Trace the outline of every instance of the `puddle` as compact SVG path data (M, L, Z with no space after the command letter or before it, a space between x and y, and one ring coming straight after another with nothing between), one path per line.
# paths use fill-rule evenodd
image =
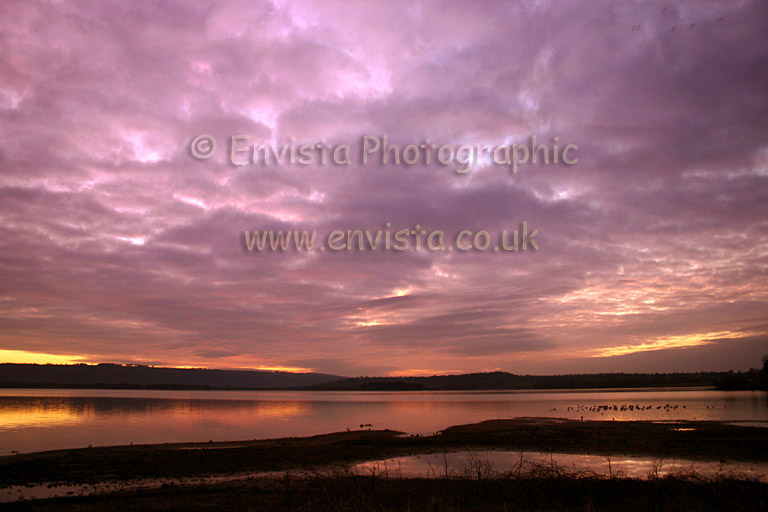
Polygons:
M349 468L352 474L368 475L372 474L392 478L439 478L446 477L491 478L508 474L526 476L577 473L591 475L638 478L679 474L684 475L693 472L705 477L726 476L737 478L754 478L768 483L768 463L722 462L706 462L681 459L666 459L620 456L610 456L532 452L483 450L413 455L358 463ZM255 472L200 477L168 478L105 482L97 484L46 484L27 486L9 486L0 488L0 503L58 497L95 495L128 490L149 489L171 486L202 485L253 479L284 479L287 473L290 478L308 478L318 473L307 470Z
M768 483L768 463L694 461L683 459L664 459L641 457L593 455L510 451L464 451L434 454L424 454L365 462L353 466L353 471L368 474L374 473L394 477L412 478L417 477L468 477L472 478L501 476L505 474L520 475L542 475L557 472L591 474L602 476L641 478L670 475L683 475L695 472L703 477L728 476L739 478L757 478Z

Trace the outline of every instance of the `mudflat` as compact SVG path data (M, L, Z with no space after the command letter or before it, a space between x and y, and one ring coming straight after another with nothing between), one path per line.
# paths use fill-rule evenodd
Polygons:
M412 454L471 449L529 450L542 452L645 456L713 461L768 461L768 429L707 421L659 422L633 421L580 421L546 418L519 418L484 421L476 424L454 426L432 436L412 436L389 430L365 430L333 433L308 437L222 442L94 447L11 455L0 458L0 481L4 486L55 483L97 483L105 481L221 475L253 472L300 470Z

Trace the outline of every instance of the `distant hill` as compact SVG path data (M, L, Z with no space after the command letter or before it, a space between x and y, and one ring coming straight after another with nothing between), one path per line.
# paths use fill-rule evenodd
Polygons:
M127 365L109 364L87 365L83 364L63 365L12 364L0 364L0 387L55 387L78 388L136 388L159 389L252 389L305 387L343 379L339 376L314 373L295 373L276 371L194 369L167 368L138 365Z
M152 389L295 389L325 391L415 391L592 389L621 388L717 386L722 389L752 389L744 386L752 383L753 374L738 372L661 373L654 374L620 373L555 375L520 375L504 372L475 373L456 375L438 375L426 377L364 377L348 378L326 374L247 370L183 369L133 365L104 364L94 365L45 365L0 363L0 387Z
M697 386L714 386L716 382L726 372L676 373L654 374L627 374L623 373L562 375L546 376L519 375L503 372L490 372L455 375L439 375L427 377L358 377L323 383L310 387L315 390L380 391L456 390L521 390L554 389L609 388L619 388Z

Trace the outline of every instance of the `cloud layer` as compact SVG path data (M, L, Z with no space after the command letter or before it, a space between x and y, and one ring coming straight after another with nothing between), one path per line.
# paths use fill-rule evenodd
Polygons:
M392 2L86 2L3 2L0 41L0 349L63 356L86 361L120 361L181 366L299 368L350 375L385 373L410 374L501 369L517 372L748 368L768 349L768 94L768 49L763 42L768 6L760 1L586 2ZM551 144L555 137L578 144L578 165L523 166L516 175L497 165L478 165L465 175L440 165L232 166L226 161L226 137L247 133L252 143L319 142L358 144L363 134L384 135L399 143L500 144L526 141L532 135ZM244 250L244 230L371 230L422 227L454 235L461 230L516 230L523 219L538 232L539 252L382 251L257 253ZM193 138L207 132L218 138L220 151L210 160L194 160L188 148Z

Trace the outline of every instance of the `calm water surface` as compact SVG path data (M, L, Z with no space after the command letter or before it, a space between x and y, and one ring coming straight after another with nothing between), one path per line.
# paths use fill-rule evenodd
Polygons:
M667 459L643 457L586 455L582 454L558 454L524 451L488 451L484 450L412 455L359 463L351 469L358 474L377 474L400 478L468 477L473 478L498 476L507 474L536 475L557 473L562 474L594 474L600 476L642 478L662 477L666 475L684 475L694 473L706 477L727 476L753 478L768 482L768 463L742 462L707 462L684 459Z
M725 392L703 389L500 392L327 392L257 391L180 391L0 389L0 454L89 446L175 442L199 442L301 436L360 428L361 424L370 424L377 429L387 428L412 433L429 434L453 425L477 422L488 419L534 416L593 420L721 420L739 422L768 422L768 392Z

